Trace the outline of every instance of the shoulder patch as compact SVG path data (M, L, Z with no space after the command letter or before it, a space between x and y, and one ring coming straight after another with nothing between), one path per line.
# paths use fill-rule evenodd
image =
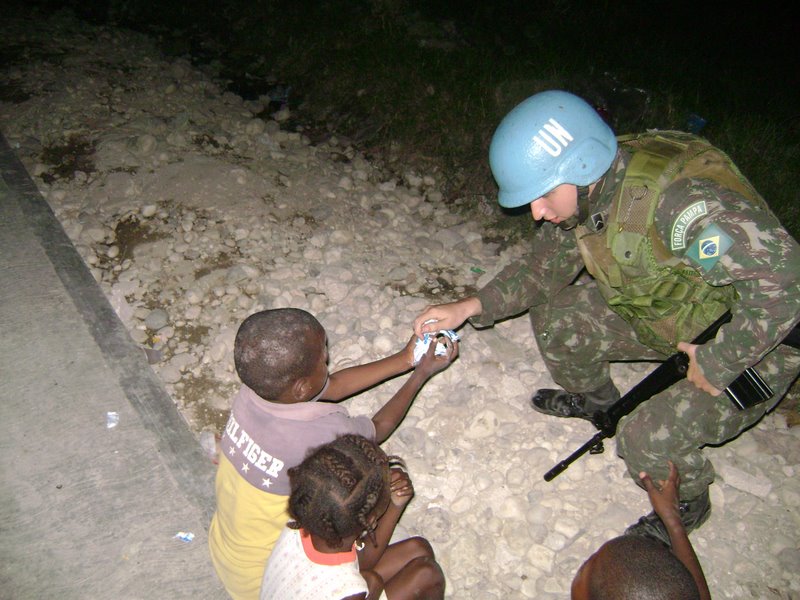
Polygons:
M717 263L720 257L727 253L727 252L734 243L727 234L714 224L709 224L698 237L696 242L689 249L685 255L705 270L708 271Z
M706 215L707 211L706 202L702 200L692 204L680 213L673 223L670 239L671 249L672 251L684 249L686 233L690 225L698 218Z

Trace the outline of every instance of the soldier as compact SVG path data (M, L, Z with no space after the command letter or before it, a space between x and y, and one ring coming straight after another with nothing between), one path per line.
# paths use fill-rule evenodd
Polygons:
M640 406L620 423L617 448L635 482L643 471L662 481L668 478L665 466L670 459L682 474L681 513L687 532L701 525L711 512L708 489L716 474L701 447L730 440L755 423L782 398L800 370L800 351L778 344L800 319L800 248L728 157L701 138L680 132L656 131L617 139L598 113L582 99L563 91L544 91L523 101L502 120L492 139L489 158L503 208L529 206L538 227L526 259L506 267L474 296L426 308L413 322L416 334L459 327L467 318L475 327L488 327L499 319L528 312L540 352L554 381L564 389L540 389L532 396L533 409L548 415L588 419L621 397L610 376L609 361L662 360L681 349L691 358L687 378ZM771 400L740 411L721 392L743 371L753 365L775 393ZM645 535L670 543L662 521L652 512L627 529L626 533ZM688 343L728 310L733 316L712 341L699 347ZM579 277L585 269L592 278Z

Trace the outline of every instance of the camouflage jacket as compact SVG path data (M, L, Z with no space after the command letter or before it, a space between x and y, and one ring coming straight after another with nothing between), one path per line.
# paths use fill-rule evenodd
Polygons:
M715 340L698 350L698 361L709 381L722 390L746 368L755 364L780 341L800 319L800 247L769 210L756 210L739 194L716 183L701 179L684 179L665 186L656 208L655 225L663 243L677 257L696 268L703 280L714 286L733 285L738 295L731 322L721 328ZM526 258L505 268L477 294L483 306L483 314L470 320L477 327L489 326L499 319L531 310L549 310L548 299L573 282L585 265L578 249L574 231L564 231L546 221L537 227ZM595 187L590 197L590 216L584 224L594 229L599 218L608 221L608 210L617 189L622 184L630 156L622 146L610 169ZM720 234L725 243L715 260L704 259L699 243L709 231Z

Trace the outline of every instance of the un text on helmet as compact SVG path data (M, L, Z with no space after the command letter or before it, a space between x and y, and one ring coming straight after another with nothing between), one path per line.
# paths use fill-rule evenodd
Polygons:
M540 147L553 157L559 156L562 152L574 138L560 123L551 117L543 126L534 137L534 142Z

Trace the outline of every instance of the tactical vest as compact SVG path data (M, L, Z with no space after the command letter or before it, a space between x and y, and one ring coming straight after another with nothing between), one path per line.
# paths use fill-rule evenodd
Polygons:
M618 138L620 145L632 155L622 183L611 202L607 222L602 230L595 232L581 224L575 230L579 249L589 272L595 279L610 308L631 324L640 342L667 355L674 354L678 341L691 341L735 303L737 294L732 285L717 287L705 283L695 266L671 253L661 240L655 226L655 213L660 195L667 185L684 178L698 178L711 180L742 195L755 207L765 207L764 201L727 156L701 138L680 132L665 131Z

